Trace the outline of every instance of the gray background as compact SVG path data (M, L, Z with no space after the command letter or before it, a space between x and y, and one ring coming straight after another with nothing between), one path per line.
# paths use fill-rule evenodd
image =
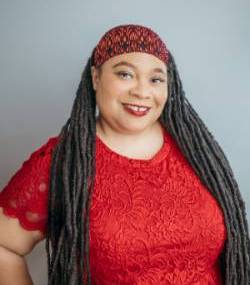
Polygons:
M75 94L83 68L92 49L103 34L114 25L132 23L147 25L156 31L166 43L175 58L186 94L192 104L222 147L228 158L233 169L247 207L248 221L250 216L249 176L250 100L249 94L250 88L250 16L250 1L245 0L223 1L165 1L134 1L129 0L123 1L44 1L39 0L7 1L0 0L0 33L1 37L0 54L0 84L1 88L0 117L0 155L0 183L2 188L28 155L46 141L48 137L56 135L69 116ZM45 243L41 242L27 258L30 270L35 284L46 284L46 266Z

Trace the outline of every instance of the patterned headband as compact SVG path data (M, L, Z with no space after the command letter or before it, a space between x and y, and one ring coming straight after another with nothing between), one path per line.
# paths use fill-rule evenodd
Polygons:
M94 61L93 63L96 67L102 64L111 57L125 53L134 52L143 52L151 54L155 56L161 60L165 63L168 63L169 55L168 49L157 33L156 33L151 29L147 27L139 25L129 24L127 25L120 25L113 28L106 32L102 37L96 46L94 52Z

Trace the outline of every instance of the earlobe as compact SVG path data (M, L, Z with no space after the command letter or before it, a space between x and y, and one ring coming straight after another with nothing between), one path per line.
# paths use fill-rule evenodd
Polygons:
M92 82L94 90L96 90L98 77L97 75L97 71L93 65L91 68Z
M92 81L93 89L96 90L95 82L94 78L95 74L94 66L91 66L91 77Z

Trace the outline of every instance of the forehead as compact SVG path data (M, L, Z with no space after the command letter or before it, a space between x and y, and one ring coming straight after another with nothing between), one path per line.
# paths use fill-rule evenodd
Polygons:
M119 66L126 66L130 68L141 70L150 69L161 72L159 71L161 70L165 72L166 72L166 64L155 56L147 53L141 52L133 52L129 53L125 53L120 55L117 55L109 59L105 62L104 61L103 67L114 68L118 67Z

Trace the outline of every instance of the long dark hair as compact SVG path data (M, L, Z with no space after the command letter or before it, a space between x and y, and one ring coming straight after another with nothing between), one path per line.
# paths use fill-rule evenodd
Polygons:
M51 166L48 225L46 240L46 248L48 260L48 285L74 285L91 284L91 279L89 257L89 212L91 201L91 194L94 188L95 168L96 105L95 94L92 83L91 72L94 50L86 63L76 95L70 117L60 132L58 144L54 150ZM227 239L222 253L220 257L221 267L225 284L250 285L250 243L245 204L243 200L229 163L223 151L185 96L181 81L173 56L169 50L169 61L167 65L168 77L168 99L159 120L174 139L196 173L207 188L219 203L223 211L227 232Z

